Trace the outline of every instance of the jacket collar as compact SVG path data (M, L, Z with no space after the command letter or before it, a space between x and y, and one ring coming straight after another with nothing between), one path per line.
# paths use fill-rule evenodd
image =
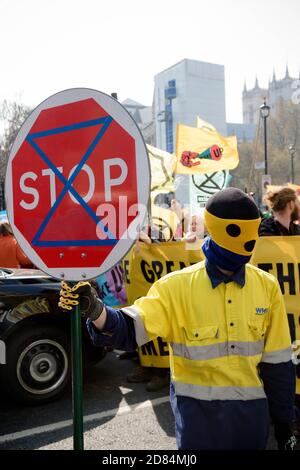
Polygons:
M245 284L245 263L236 271L232 275L228 276L223 273L213 264L211 264L207 259L205 264L207 273L210 279L213 289L223 282L226 283L233 281L240 285L243 288Z

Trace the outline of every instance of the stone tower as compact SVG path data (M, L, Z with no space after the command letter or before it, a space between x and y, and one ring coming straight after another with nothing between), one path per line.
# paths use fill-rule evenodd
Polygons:
M254 88L247 90L245 82L242 96L243 104L243 122L249 124L256 124L259 119L259 107L263 102L263 98L266 98L267 102L271 108L272 115L275 115L278 108L281 103L291 101L292 94L293 92L292 83L297 79L290 77L288 66L286 66L285 77L279 80L276 79L275 70L273 70L273 76L271 81L270 81L267 89L259 87L258 81L257 77L256 79Z

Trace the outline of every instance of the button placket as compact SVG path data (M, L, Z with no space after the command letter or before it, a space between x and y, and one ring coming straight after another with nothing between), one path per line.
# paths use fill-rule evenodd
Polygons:
M236 344L235 344L238 339L237 322L236 310L237 306L235 305L233 292L234 286L230 283L226 285L226 292L225 305L226 317L228 336L228 358L231 366L238 367L239 362L238 357L235 353L236 348Z

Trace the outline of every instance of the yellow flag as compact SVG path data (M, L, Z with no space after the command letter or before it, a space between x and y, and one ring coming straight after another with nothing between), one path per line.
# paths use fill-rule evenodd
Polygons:
M151 171L151 192L174 192L174 174L176 159L175 155L159 149L147 144L148 156L149 156Z
M203 120L198 116L197 117L197 122L196 127L199 128L212 132L216 132L217 134L217 131L215 127L209 123Z
M209 173L220 171L226 169L232 169L236 168L239 162L239 157L237 147L237 140L235 136L224 137L215 130L204 127L199 128L195 128L180 124L177 125L176 148L176 154L177 158L176 169L176 173L186 174Z

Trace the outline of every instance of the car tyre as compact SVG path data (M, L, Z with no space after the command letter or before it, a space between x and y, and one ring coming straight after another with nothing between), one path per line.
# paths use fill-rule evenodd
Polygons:
M7 350L6 365L2 368L2 383L4 387L4 392L9 396L22 403L31 404L43 403L51 401L62 395L68 387L70 380L71 365L69 340L66 333L62 330L53 326L43 325L32 326L25 328L10 335L6 342Z

